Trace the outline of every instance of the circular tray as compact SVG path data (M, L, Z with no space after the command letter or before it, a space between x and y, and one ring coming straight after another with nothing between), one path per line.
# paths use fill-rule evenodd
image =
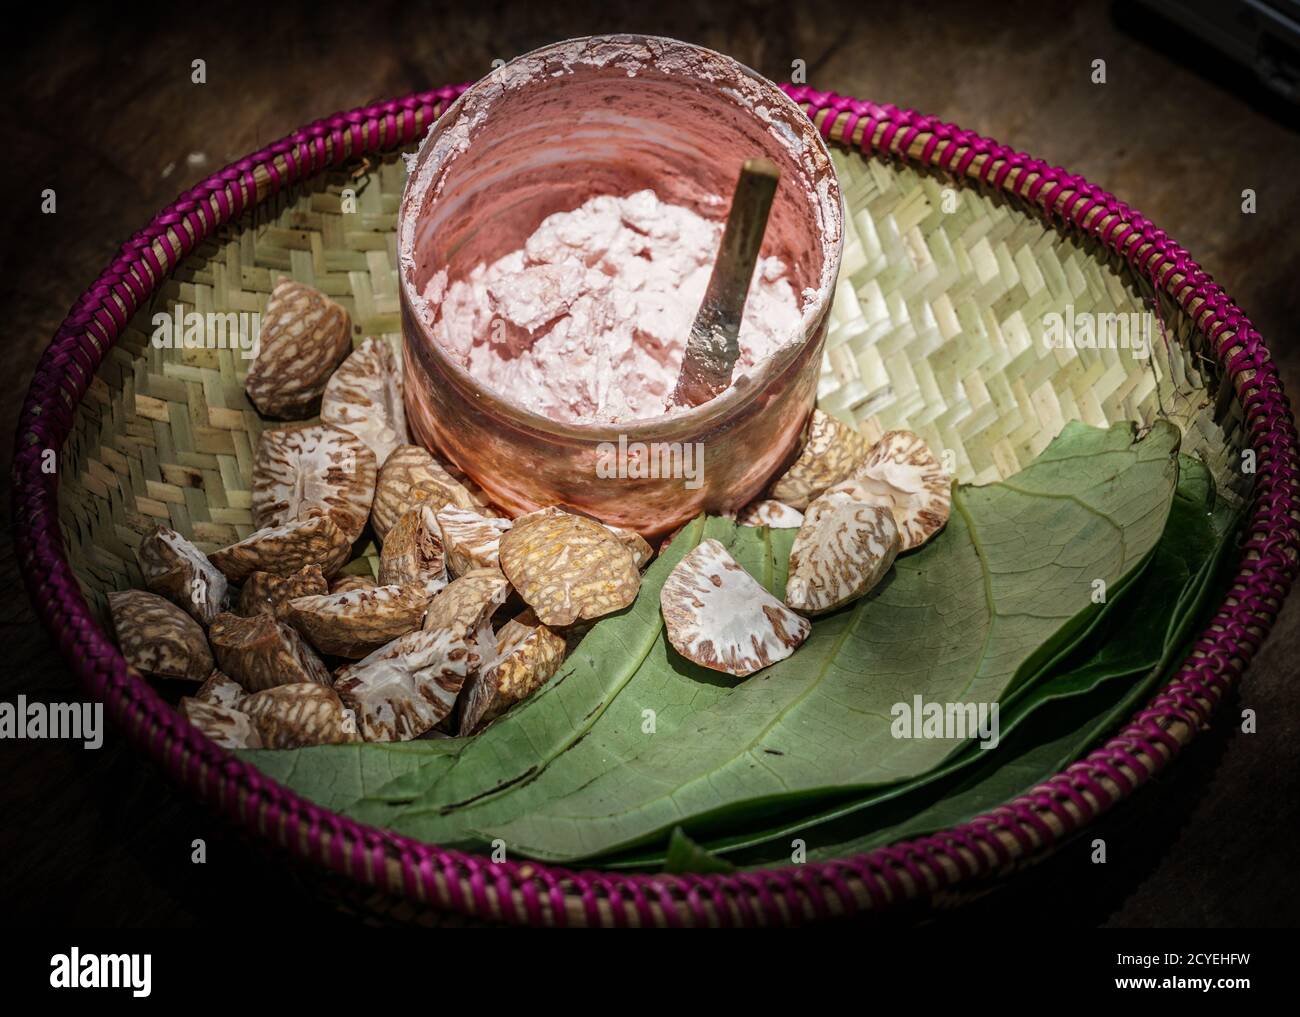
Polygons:
M953 829L840 860L726 875L627 875L506 862L439 848L352 821L296 795L203 737L126 664L101 624L105 591L139 584L132 547L160 521L213 548L251 530L247 479L260 422L241 392L242 361L213 351L160 351L149 344L149 314L159 300L201 309L259 311L279 274L304 279L346 304L363 335L398 333L393 234L402 170L395 153L414 144L464 87L447 87L325 118L220 171L186 193L133 237L74 306L39 363L21 415L15 461L15 537L29 593L69 664L130 738L173 776L247 831L344 878L430 910L519 923L574 925L778 924L876 910L919 899L951 899L1041 858L1169 765L1241 674L1273 623L1297 569L1297 450L1294 423L1266 348L1246 317L1184 251L1140 214L1084 180L934 118L803 87L786 88L832 142L848 208L845 263L820 391L821 405L872 432L905 422L957 456L959 479L983 481L1009 475L1042 450L1064 421L1173 418L1231 496L1249 501L1237 570L1225 599L1174 677L1106 743L1030 792ZM1086 357L1059 357L1029 339L1023 323L1066 304L1110 310L1156 308L1162 329L1147 370L1109 371ZM347 186L357 195L357 215L341 220L340 195ZM1255 452L1255 475L1235 469L1242 448ZM60 450L58 473L46 472L49 449Z

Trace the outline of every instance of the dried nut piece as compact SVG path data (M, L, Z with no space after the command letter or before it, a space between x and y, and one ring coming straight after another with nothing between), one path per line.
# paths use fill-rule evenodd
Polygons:
M593 619L625 608L634 601L640 585L640 576L631 551L605 526L589 518L561 510L545 509L520 517L500 541L500 565L507 578L545 626L566 626L580 620Z
M369 576L360 574L344 574L331 581L327 592L332 593L339 593L351 590L370 589L375 588L377 584L374 579ZM311 591L314 593L319 591Z
M753 502L740 511L737 517L737 523L742 526L752 527L765 526L774 529L797 529L803 524L804 514L798 510L777 500L767 499Z
M483 663L483 634L478 630L468 636L463 619L454 626L420 630L402 636L360 661L339 670L334 687L344 704L354 710L363 740L381 742L410 740L428 731L448 717L466 678ZM437 596L446 597L452 586Z
M281 577L267 572L255 571L245 581L240 593L239 613L246 616L265 612L281 620L287 617L289 601L299 597L329 593L329 587L320 568L315 564L305 566L291 575Z
M789 561L786 602L792 608L812 615L832 610L866 594L885 576L901 549L901 539L893 516L887 507L865 504L844 491L830 491L814 500L794 541Z
M497 567L471 570L450 584L429 602L424 622L425 630L450 632L453 636L472 643L480 629L487 625L496 608L505 602L510 592L510 585ZM494 650L478 656L484 659L495 655Z
M219 670L214 670L195 694L193 698L201 702L222 706L237 707L240 700L246 695L245 691L239 684Z
M509 596L510 586L498 568L473 569L453 582L431 600L425 618L424 631L434 633L440 633L452 641L450 645L465 647L464 678L468 679L495 663L497 654L496 641L491 625L491 617Z
M494 506L486 492L470 477L455 464L449 461L438 460L442 470L464 489L469 497L469 504L465 505L485 516L500 517L505 515ZM427 490L418 482L415 486L415 493L427 499L432 498L436 509L441 503L445 504L452 502L442 500L441 486L436 484Z
M181 698L179 712L205 735L221 747L231 750L263 748L263 741L251 718L240 709L219 702L202 700L196 697Z
M254 572L262 571L281 576L290 576L309 565L317 565L326 578L332 575L350 558L352 543L345 533L325 514L277 526L260 529L239 541L212 554L209 559L232 582L241 583Z
M512 528L511 520L484 516L475 511L447 505L437 511L436 516L449 569L454 575L462 575L475 568L496 568L499 560L499 545L503 534Z
M552 677L564 659L566 651L566 640L539 623L530 610L505 624L496 636L496 661L470 677L461 697L459 733L465 735L476 732L517 703L531 695Z
M705 667L742 677L789 656L808 636L812 625L772 596L735 561L720 542L709 538L684 556L665 581L659 598L669 640L679 654Z
M321 420L357 435L373 451L377 463L382 465L392 451L408 440L403 400L401 359L386 340L370 337L354 350L332 375L325 389L320 414Z
M500 518L506 515L492 503L488 494L469 477L461 471L452 465L447 465L447 472L463 486L468 493L473 503L471 507L482 515Z
M468 673L466 645L450 638L447 634L421 630L404 636L360 661L341 669L336 678L335 690L346 707L354 712L362 739L368 742L408 741L428 731L449 715Z
M315 409L335 368L347 355L351 347L351 322L345 309L308 285L283 279L273 290L261 323L258 352L245 380L245 392L262 415L283 419L295 419L309 416Z
M848 491L857 501L890 508L902 538L902 550L906 551L921 545L942 528L950 516L951 480L939 461L920 437L909 431L896 430L885 433L850 479L836 486L837 490Z
M253 521L260 528L278 526L324 512L334 521L352 543L359 537L369 516L377 478L374 453L354 434L329 425L316 425L292 429L263 431L252 469L251 494Z
M108 593L107 600L119 647L128 664L148 676L176 678L197 682L204 682L214 669L213 657L203 630L197 622L178 607L162 597L145 591L129 590Z
M165 597L182 608L202 625L208 625L217 614L226 609L228 598L228 584L225 577L195 545L170 528L159 526L138 546L137 556L145 583L148 589Z
M654 556L654 551L650 544L636 531L621 527L605 524L607 529L616 536L621 543L632 553L635 566L639 570L644 568Z
M390 530L383 544L380 558L379 577L381 583L422 583L431 594L446 586L446 556L436 515L432 504L424 503L401 516Z
M282 684L250 695L243 701L242 708L258 731L265 747L275 749L295 748L329 744L345 744L359 741L356 718L344 705L334 690L327 686L313 683Z
M251 693L279 685L308 682L329 685L331 678L329 670L295 630L268 614L257 614L247 618L224 612L213 621L209 636L220 667Z
M353 659L362 658L401 635L420 627L432 594L421 585L422 584L391 585L297 598L289 604L289 621L319 652Z
M372 528L381 541L385 539L388 531L402 514L426 500L430 501L436 511L448 505L474 510L480 510L472 493L423 447L402 444L390 453L380 470L371 512Z
M805 509L810 502L833 485L849 478L855 469L867 456L870 446L864 437L851 427L814 408L807 440L799 457L784 475L771 486L770 497L799 510Z

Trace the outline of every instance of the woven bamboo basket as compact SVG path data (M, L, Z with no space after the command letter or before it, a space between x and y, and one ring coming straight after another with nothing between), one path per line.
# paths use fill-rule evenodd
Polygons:
M228 350L155 349L150 318L157 310L260 311L280 275L306 281L346 305L361 336L400 337L394 237L404 170L400 157L463 89L449 87L323 119L220 171L183 195L135 236L75 305L41 360L21 415L15 465L16 540L31 597L69 663L133 741L181 783L252 835L323 871L324 882L355 887L354 898L396 912L551 925L679 925L780 924L951 900L1040 859L1171 764L1242 673L1273 623L1297 569L1297 452L1295 427L1268 351L1247 318L1178 245L1134 210L1084 180L967 131L908 111L800 87L787 88L831 142L847 205L845 250L819 392L820 404L869 436L904 424L955 455L959 480L983 482L1010 475L1040 452L1066 421L1174 420L1184 432L1184 449L1206 460L1223 490L1248 506L1240 558L1226 598L1173 678L1106 743L1032 791L954 829L840 860L730 875L630 875L491 861L370 828L312 804L216 746L180 717L118 653L102 623L105 592L141 585L133 549L154 525L165 522L210 550L251 532L249 473L261 422L242 392L246 362ZM1160 327L1150 358L1051 348L1041 340L1045 314L1077 311L1154 313ZM1244 475L1238 466L1242 448L1255 452L1256 473ZM349 188L357 209L342 211Z

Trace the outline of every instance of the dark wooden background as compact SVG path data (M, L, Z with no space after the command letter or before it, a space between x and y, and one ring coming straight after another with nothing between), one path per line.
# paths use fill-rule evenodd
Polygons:
M10 435L37 358L72 302L131 232L195 180L313 119L369 101L482 75L492 62L565 37L625 29L671 35L726 51L778 81L788 79L793 59L806 60L811 85L931 112L1079 172L1137 206L1186 246L1234 295L1266 337L1292 391L1298 386L1300 143L1295 114L1256 93L1247 74L1164 26L1127 8L1085 3L707 3L464 3L455 10L380 0L374 3L61 7L50 3L7 19L0 128L10 148L0 170L3 310L1 432ZM1095 867L1081 845L942 923L1009 922L1060 925L1293 925L1300 916L1294 839L1300 828L1300 733L1294 701L1300 618L1299 597L1292 599L1234 701L1178 766L1104 825L1110 861ZM102 750L88 753L65 743L0 743L0 915L19 924L339 924L349 921L303 889L283 865L234 838L110 732ZM8 540L0 544L0 699L75 700L79 689L30 609ZM1258 734L1241 735L1233 719L1245 706L1258 711ZM191 840L208 840L208 864L190 864ZM207 61L208 84L190 84L191 60ZM40 193L57 191L57 215L39 214ZM1091 62L1107 60L1107 84L1090 83ZM1244 188L1257 191L1258 213L1241 214Z

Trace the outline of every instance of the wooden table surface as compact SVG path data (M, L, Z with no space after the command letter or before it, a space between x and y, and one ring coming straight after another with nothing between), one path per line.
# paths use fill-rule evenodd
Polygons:
M71 304L135 228L197 179L319 116L377 99L482 76L493 62L569 36L625 30L671 35L726 51L776 80L788 80L794 60L803 60L812 85L933 113L1082 174L1136 206L1180 241L1239 301L1268 341L1291 392L1298 389L1300 142L1295 118L1241 85L1250 76L1147 20L1097 4L760 3L464 4L461 12L381 0L365 5L258 5L239 15L237 5L160 7L150 18L101 5L24 14L10 27L0 119L12 153L3 165L3 379L0 432L11 434L36 360ZM1293 597L1232 703L1174 769L1105 824L1109 862L1092 866L1083 843L943 923L1002 921L1111 926L1294 924L1300 915L1294 836L1300 828L1300 727L1288 688L1300 650L1300 597ZM62 742L0 742L4 781L0 846L0 914L17 923L128 924L341 923L349 921L298 888L283 867L234 838L110 732L102 749L90 753ZM8 540L0 544L0 627L8 665L0 673L0 699L77 700L79 688L31 611ZM1258 734L1241 734L1234 719L1244 707L1257 711ZM194 838L208 840L207 864L190 862ZM57 214L40 213L41 191L56 190ZM207 84L190 83L195 59L206 61ZM1242 214L1242 191L1256 191L1257 213ZM1096 59L1106 60L1106 83L1089 80Z

